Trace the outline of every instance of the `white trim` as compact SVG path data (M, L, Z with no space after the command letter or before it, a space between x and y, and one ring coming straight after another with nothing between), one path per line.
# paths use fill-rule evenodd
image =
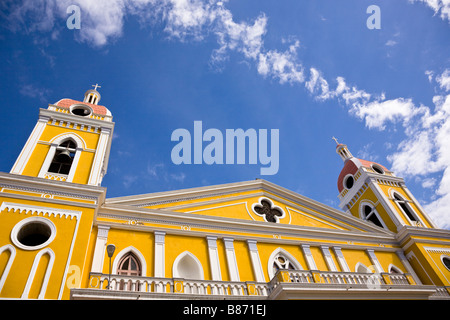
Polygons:
M318 270L313 257L310 249L310 245L305 244L301 244L301 247L305 256L308 266L309 270Z
M111 227L107 226L98 225L97 228L98 230L97 235L94 252L92 264L91 271L92 272L102 273L103 269L105 251L108 235L108 233L110 228Z
M201 279L193 279L196 280L204 280L204 273L202 265L198 258L195 255L188 251L185 251L180 254L177 257L174 261L172 268L173 279L174 278L182 278L178 269L178 265L181 260L187 256L188 257L192 259L196 264L198 268L199 274L200 272L199 277Z
M0 249L0 257L2 253L7 250L10 251L10 256L7 263L5 268L1 276L0 281L0 294L2 290L7 277L9 273L13 262L15 258L16 253L16 249L10 244L3 246Z
M390 265L389 263L388 269L388 273L398 273L403 274L404 272L398 267L391 263ZM392 271L394 270L395 272Z
M88 182L89 185L99 185L102 179L102 173L103 165L105 161L107 146L108 148L109 138L111 133L111 129L104 128L102 126L99 140L97 145L95 154Z
M347 263L340 247L333 247L333 251L334 251L336 255L340 266L342 271L345 272L351 272L351 271Z
M320 247L322 251L322 253L324 257L328 267L330 271L338 271L335 263L333 259L328 246L322 245Z
M154 261L154 276L156 277L160 277L164 278L165 276L165 232L158 231L154 231L155 242Z
M371 262L375 268L375 270L379 273L384 273L383 267L381 265L377 258L373 249L366 249L366 253L367 253L369 257Z
M422 220L420 216L416 212L412 206L407 203L408 202L413 202L412 200L408 200L402 195L397 191L394 189L390 188L389 192L392 199L396 205L396 206L400 211L403 215L406 220L413 226L417 226L414 221L411 220L408 215L399 204L399 201L403 201L405 204L409 209L416 220L416 221L421 223L424 228L427 228L427 226ZM396 194L401 200L397 200L395 197Z
M31 205L6 202L3 202L0 207L0 211L7 210L7 212L13 211L14 213L18 211L19 214L24 213L24 214L39 215L45 216L45 215L49 216L49 217L53 215L55 217L59 216L61 219L64 215L65 218L69 217L73 220L74 216L77 220L81 215L81 211L70 210L64 209L45 207Z
M369 186L374 193L379 202L381 203L388 215L397 227L397 229L399 229L406 224L400 216L398 212L387 198L380 187L377 182L370 179L369 183Z
M11 239L15 246L19 248L24 250L31 251L41 249L47 246L53 241L56 236L56 228L53 222L47 218L39 217L31 217L24 219L17 223L13 228L10 235ZM49 227L51 232L50 237L43 243L39 245L35 246L28 246L23 244L19 241L17 237L21 229L26 225L35 222L42 223Z
M217 244L217 237L209 236L207 236L208 249L210 265L211 270L212 280L218 281L222 281L222 280L219 257L218 253Z
M367 205L371 207L373 211L373 212L379 221L382 225L384 229L388 229L388 228L379 214L376 208L379 203L380 202L374 203L371 200L365 199L361 201L360 202L358 210L359 214L359 215L361 219L368 222L369 223L373 223L372 221L368 220L367 219L365 216L365 212L363 212L363 209L365 205Z
M420 279L417 275L414 269L410 264L408 260L405 256L403 250L397 250L396 253L397 255L400 259L403 265L406 269L412 276L416 283L420 285L422 283Z
M49 248L45 248L38 253L35 257L28 279L21 297L23 299L28 299L29 293L41 258L45 254L49 254L50 258L47 267L44 278L38 298L39 299L44 299L49 280L55 258L54 252Z
M448 255L442 254L440 257L442 263L447 270L450 271L450 268L446 266L443 260L445 258L449 260L450 262L450 256Z
M280 247L279 247L273 251L268 260L268 264L267 267L269 278L272 279L275 275L273 271L273 267L274 261L276 256L281 255L285 256L289 261L291 263L294 265L296 270L304 270L302 266L292 254L291 254L286 250Z
M247 242L249 250L252 263L252 265L255 277L257 282L267 282L265 278L257 246L257 241L255 240L247 240Z
M227 260L228 269L231 281L240 281L239 270L237 263L237 261L233 243L234 239L230 238L223 238L223 241L225 245L225 248Z
M123 257L127 254L131 252L131 253L135 254L140 261L141 267L141 276L146 277L147 275L147 268L146 261L143 255L139 250L132 246L128 246L119 252L114 259L112 268L112 272L113 274L117 274L118 266L119 263Z
M349 190L353 189L355 187L356 181L355 176L353 174L349 173L350 174L345 175L343 179L342 180L342 185L344 189ZM347 180L350 177L352 177L353 181L353 184L349 189L346 184Z
M10 173L17 174L22 174L29 159L36 146L37 142L42 134L48 121L50 120L50 117L44 116L40 116L40 117L26 143L11 170Z

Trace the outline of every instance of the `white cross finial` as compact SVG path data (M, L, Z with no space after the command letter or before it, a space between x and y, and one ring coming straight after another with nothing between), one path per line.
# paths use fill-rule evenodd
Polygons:
M96 85L92 85L94 88L95 86L94 90L97 90L97 88L101 88L101 85L100 87L97 83Z
M336 142L337 146L339 144L337 139L333 136L332 139Z

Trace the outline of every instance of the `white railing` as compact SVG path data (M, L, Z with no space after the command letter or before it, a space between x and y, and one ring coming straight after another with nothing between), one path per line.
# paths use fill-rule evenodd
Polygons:
M165 294L182 294L198 296L208 295L217 296L230 296L230 298L242 296L258 296L267 297L281 282L310 286L316 286L319 288L324 285L336 287L343 286L363 286L367 288L377 289L381 286L403 286L411 284L408 279L409 274L369 273L336 272L324 271L293 270L280 270L269 283L253 282L217 281L168 278L142 277L137 276L111 275L110 286L108 281L109 275L107 274L91 273L90 289L98 289L123 292L135 292ZM441 290L440 295L446 295L447 291Z
M110 290L143 292L152 293L173 293L197 295L216 295L239 296L255 295L266 296L269 294L268 283L244 282L220 281L200 280L165 278L137 277L120 275L111 275L111 282L108 288L108 281L109 275L103 273L100 277L98 288Z

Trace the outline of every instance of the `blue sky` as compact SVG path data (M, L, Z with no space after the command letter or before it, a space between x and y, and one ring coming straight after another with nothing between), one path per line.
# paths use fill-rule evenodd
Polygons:
M334 207L338 207L336 180L343 165L335 150L334 136L347 145L355 156L381 163L406 180L407 185L440 227L450 228L450 55L450 1L374 1L352 0L265 1L135 0L96 1L78 0L5 0L0 5L0 71L0 89L3 115L0 119L1 145L0 171L9 171L37 120L38 110L63 98L83 99L83 93L97 83L101 84L102 104L109 108L116 124L108 171L102 185L108 188L107 197L122 196L249 180L262 178ZM274 175L260 176L261 165L173 164L170 151L177 143L170 140L172 132L179 128L188 129L193 136L194 121L202 121L203 129L218 129L225 135L226 129L279 129L279 171ZM68 29L66 23L71 14L65 10L73 3L81 9L81 29ZM368 29L366 22L371 15L365 12L370 5L378 5L381 13L381 29Z

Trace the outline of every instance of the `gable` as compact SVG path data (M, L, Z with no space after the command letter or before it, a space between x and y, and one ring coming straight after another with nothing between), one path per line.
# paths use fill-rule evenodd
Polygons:
M134 196L106 199L106 205L120 204L142 208L185 213L206 216L227 218L307 227L338 230L382 232L384 231L367 222L298 194L265 181L259 180L245 182L164 192ZM272 220L269 215L275 216Z

